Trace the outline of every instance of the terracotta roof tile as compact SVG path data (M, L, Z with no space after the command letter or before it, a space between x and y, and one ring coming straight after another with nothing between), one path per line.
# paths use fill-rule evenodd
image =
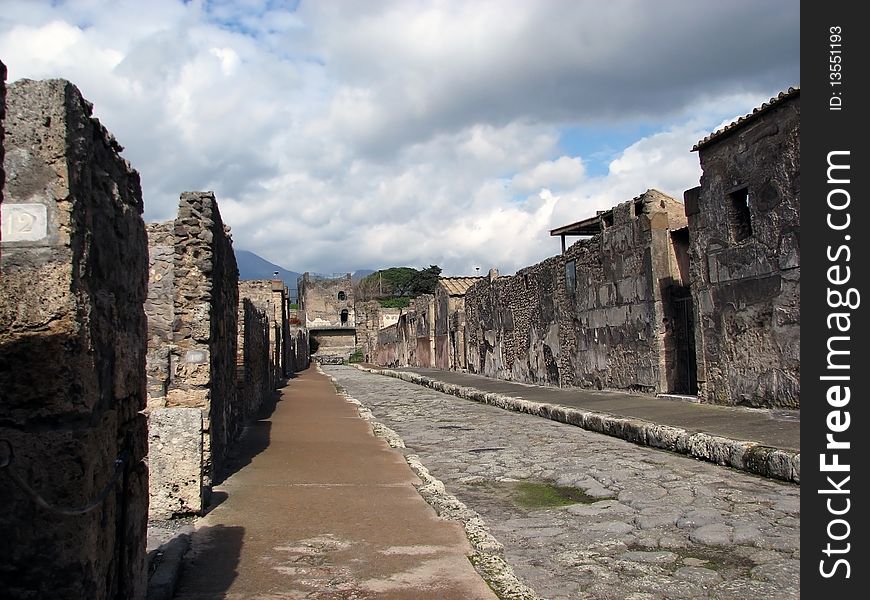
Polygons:
M772 98L767 102L756 108L750 113L734 121L728 125L712 133L701 140L693 146L692 151L696 151L706 146L738 128L753 120L764 113L788 99L799 95L800 91L800 86L791 87L786 91L780 92L777 96Z
M439 282L445 290L450 296L463 296L471 286L478 281L485 279L482 277L439 277Z

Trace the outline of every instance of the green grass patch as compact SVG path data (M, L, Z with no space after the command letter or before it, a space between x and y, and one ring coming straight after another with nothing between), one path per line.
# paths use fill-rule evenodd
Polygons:
M364 359L363 349L357 349L350 355L347 362L351 364L356 363L363 363Z
M576 488L559 486L552 484L532 482L520 482L514 485L513 495L515 501L518 505L528 508L540 508L564 506L581 503L590 504L599 500L586 494L583 490Z

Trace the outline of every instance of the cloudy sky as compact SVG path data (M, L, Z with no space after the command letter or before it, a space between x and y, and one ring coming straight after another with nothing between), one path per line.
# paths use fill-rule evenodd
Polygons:
M329 272L402 265L441 265L446 274L469 274L495 266L505 274L559 252L559 241L548 230L587 217L654 187L679 199L701 176L693 143L799 80L799 3L794 0L343 0L0 0L0 58L8 65L9 79L62 77L73 81L95 105L95 113L125 147L124 155L142 175L146 221L173 219L181 190L214 190L236 245L291 270Z

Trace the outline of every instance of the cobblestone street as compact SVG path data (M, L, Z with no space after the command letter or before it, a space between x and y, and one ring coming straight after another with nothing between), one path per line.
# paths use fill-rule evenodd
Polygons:
M799 598L799 555L800 521L799 487L747 474L619 440L549 420L482 405L391 378L362 372L352 367L324 366L324 371L373 414L375 420L395 431L404 441L407 454L417 454L423 465L468 507L479 513L495 538L505 546L505 558L522 581L547 599L647 600L701 598L729 600ZM576 503L548 508L522 498L523 483L544 483L583 490Z

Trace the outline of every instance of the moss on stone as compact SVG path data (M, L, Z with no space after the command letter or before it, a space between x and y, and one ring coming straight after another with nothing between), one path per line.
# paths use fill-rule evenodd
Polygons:
M598 500L588 495L579 488L559 486L547 483L531 482L519 482L514 487L513 494L515 502L519 505L528 508L539 508L565 506L578 503L589 504Z

